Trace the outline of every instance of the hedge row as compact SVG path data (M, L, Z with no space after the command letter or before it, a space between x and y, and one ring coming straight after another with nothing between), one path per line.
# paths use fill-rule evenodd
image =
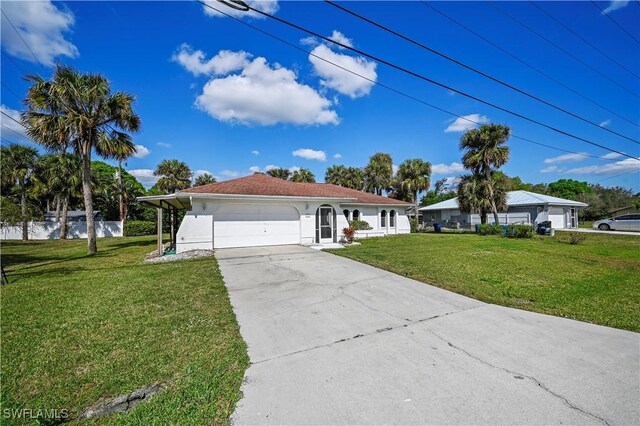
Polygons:
M127 221L124 225L124 236L137 236L152 235L156 233L156 223L149 221Z

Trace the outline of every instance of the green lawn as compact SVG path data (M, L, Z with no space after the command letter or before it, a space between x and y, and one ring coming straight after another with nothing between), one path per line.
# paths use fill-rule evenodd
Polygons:
M85 241L2 242L2 261L12 282L1 289L1 350L2 408L68 409L73 417L101 398L113 397L146 385L163 382L167 388L148 402L136 406L126 414L98 418L93 422L101 424L217 424L226 422L240 396L240 387L248 361L247 353L216 262L213 257L160 264L141 264L145 254L155 249L154 237L99 239L99 254L87 257Z
M481 236L473 234L415 234L363 240L360 245L332 251L334 254L350 258L486 302L581 320L640 332L640 237L609 235L586 235L586 239L578 245L567 244L568 233L559 233L556 238L538 237L528 240L507 239L495 236Z

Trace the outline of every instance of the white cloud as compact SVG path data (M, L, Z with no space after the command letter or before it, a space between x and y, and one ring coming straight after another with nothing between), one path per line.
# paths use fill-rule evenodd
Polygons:
M258 166L253 166L249 168L249 171L253 173L259 173L257 172L265 173L273 169L280 168L280 166L272 164L269 164L262 168ZM301 167L297 166L292 166L287 169L292 173L301 169Z
M157 145L164 148L171 148L172 146L171 144L162 142L158 142Z
M308 37L307 37L300 39L299 43L302 45L309 46L314 46L318 44L320 44L319 43L316 37L310 36Z
M564 162L575 162L582 161L586 159L587 155L586 153L570 153L554 157L545 159L544 162L546 164L554 164Z
M614 1L611 1L608 7L603 10L601 14L607 14L616 10L622 9L623 8L627 6L630 2L629 0L618 0Z
M339 153L335 153L337 154L334 154L333 158L338 159L342 158L342 155Z
M327 157L325 152L320 150L316 150L305 148L294 150L291 155L309 160L326 161Z
M605 120L600 123L599 124L600 127L605 127L611 124L612 120L610 119L606 119L608 120Z
M4 115L0 114L0 121L2 125L1 133L3 137L11 140L19 136L25 139L29 139L26 135L25 128L20 124L15 121L20 121L20 112L16 110L10 108L4 105L0 105L0 111L12 118L13 120L9 118Z
M74 59L79 54L76 46L65 39L65 33L69 32L74 24L75 18L71 11L58 8L49 0L47 1L10 1L2 2L2 10L9 18L20 34L19 36L9 23L6 17L2 16L1 35L3 48L11 55L30 62L40 62L47 66L53 66L57 58L64 56ZM33 57L35 55L38 61Z
M252 150L251 153L256 156L257 156L261 153L257 150Z
M251 10L249 11L243 11L234 9L216 1L208 0L210 1L205 1L205 3L231 16L238 18L249 17L263 20L264 16ZM276 13L279 8L277 0L244 0L246 4L253 8L272 15ZM226 16L210 8L203 5L203 9L206 15L214 17L224 17Z
M440 163L432 165L431 170L433 175L441 175L446 174L457 173L462 171L465 169L461 163L453 162L449 164Z
M134 158L143 158L149 155L151 151L149 149L142 145L135 145L135 152L133 155Z
M618 158L622 156L623 155L615 152L611 152L601 156L600 158L607 159L614 159Z
M314 48L309 56L309 60L312 64L315 72L321 79L322 84L352 98L356 98L364 96L370 93L372 87L377 80L376 63L368 60L363 57L357 57L335 52L325 44L320 44ZM350 70L367 78L367 80L345 70ZM343 68L339 68L319 58L323 58Z
M540 170L541 173L558 173L562 171L562 170L557 167L559 166L549 166Z
M574 168L566 171L566 174L605 174L630 172L636 170L640 170L640 158L636 159L627 158L627 159L608 164L588 166L578 168Z
M460 117L456 118L444 131L445 133L452 132L463 132L467 130L477 128L479 124L487 123L489 120L486 116L479 114L470 114Z
M334 41L342 44L349 47L353 47L353 40L348 38L343 34L340 32L336 30L334 30L329 38L330 39ZM340 49L344 49L344 47L337 45L335 46Z
M248 169L253 173L257 173L262 172L262 169L258 166L253 166Z
M236 177L240 175L240 173L239 171L231 170L222 170L220 173L220 175L227 177L232 178Z
M235 52L227 50L222 50L209 60L205 60L206 54L200 50L194 50L187 43L183 43L174 54L171 59L181 65L195 76L204 75L223 75L231 72L240 70L248 64L251 57L249 53L242 51Z
M333 104L314 89L297 81L296 73L277 64L270 65L265 58L259 57L249 61L250 55L244 52L235 52L226 51L223 56L218 55L204 63L204 54L194 57L184 56L176 61L195 74L207 73L229 73L232 69L238 73L216 76L207 82L195 102L196 107L221 121L251 125L255 124L265 126L283 123L298 125L310 125L337 124L341 121L335 111L331 109ZM212 63L213 59L224 56L224 63Z
M397 174L399 167L398 165L394 164L392 164L392 174L395 176Z
M132 170L127 170L127 172L135 177L142 185L146 187L150 187L154 185L159 179L159 177L153 175L154 170L148 169L134 169Z

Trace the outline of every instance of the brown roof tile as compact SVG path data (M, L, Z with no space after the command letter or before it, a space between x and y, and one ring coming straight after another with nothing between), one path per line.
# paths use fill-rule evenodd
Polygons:
M182 193L217 194L240 195L269 196L320 197L329 198L347 198L356 199L348 203L370 204L410 205L406 202L331 184L319 183L299 183L287 181L259 173L248 176L221 182L190 188L180 191Z

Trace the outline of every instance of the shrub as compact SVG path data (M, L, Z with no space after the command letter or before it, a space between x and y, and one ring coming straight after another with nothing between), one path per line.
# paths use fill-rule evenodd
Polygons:
M503 229L502 225L488 224L480 224L478 234L481 235L501 235L503 230Z
M124 225L124 236L137 236L152 235L156 233L156 223L149 221L127 221Z
M533 228L531 225L517 224L508 225L506 235L509 238L532 238L533 234Z
M356 230L352 227L345 227L342 231L347 242L347 243L351 243L353 242Z
M419 228L416 225L415 221L410 219L410 233L417 233L419 232Z
M362 220L353 220L349 222L350 227L354 229L355 230L369 230L373 229L366 221Z
M568 242L573 245L576 245L580 243L586 239L586 235L577 232L573 232L569 234L569 238Z

